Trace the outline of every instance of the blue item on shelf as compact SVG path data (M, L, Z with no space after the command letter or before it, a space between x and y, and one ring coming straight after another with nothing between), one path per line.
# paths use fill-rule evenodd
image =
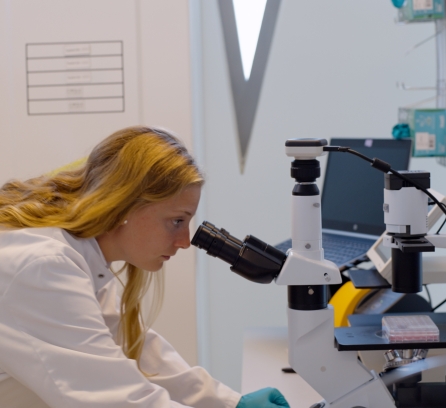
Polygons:
M397 8L401 8L404 4L405 0L392 0L393 5Z
M392 130L392 135L394 139L410 138L410 130L409 125L402 123L395 125Z
M407 137L407 131L409 130L413 148L412 153L414 157L446 157L446 109L419 109L399 108L399 119L400 123L394 127L392 133L395 139Z

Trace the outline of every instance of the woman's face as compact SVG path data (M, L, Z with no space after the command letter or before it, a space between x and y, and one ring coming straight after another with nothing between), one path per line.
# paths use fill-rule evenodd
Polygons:
M177 250L181 248L185 249L190 246L190 237L189 224L196 211L200 199L201 187L196 185L191 185L182 190L179 194L164 201L147 205L130 213L125 224L108 233L104 234L97 238L98 242L105 257L108 262L120 260L125 261L139 268L149 271L158 271L166 261L176 254Z

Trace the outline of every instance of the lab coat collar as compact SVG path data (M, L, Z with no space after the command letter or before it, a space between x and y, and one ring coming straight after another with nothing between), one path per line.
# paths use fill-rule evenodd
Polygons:
M86 240L86 251L84 254L85 259L90 266L90 270L92 274L95 292L96 294L103 287L111 280L116 276L113 273L110 269L110 263L107 263L98 243L95 238L91 238Z

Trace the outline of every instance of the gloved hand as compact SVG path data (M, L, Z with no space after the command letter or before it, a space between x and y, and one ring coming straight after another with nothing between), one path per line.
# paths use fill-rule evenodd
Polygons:
M281 393L277 389L273 388L264 388L249 394L242 396L236 408L270 408L283 407L290 408L289 404Z

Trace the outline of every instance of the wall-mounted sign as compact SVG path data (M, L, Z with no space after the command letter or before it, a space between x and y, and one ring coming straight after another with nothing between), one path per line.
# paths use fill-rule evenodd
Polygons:
M123 41L102 41L104 42L50 43L26 44L27 91L28 115L46 115L124 112L125 108L124 99L123 50Z

